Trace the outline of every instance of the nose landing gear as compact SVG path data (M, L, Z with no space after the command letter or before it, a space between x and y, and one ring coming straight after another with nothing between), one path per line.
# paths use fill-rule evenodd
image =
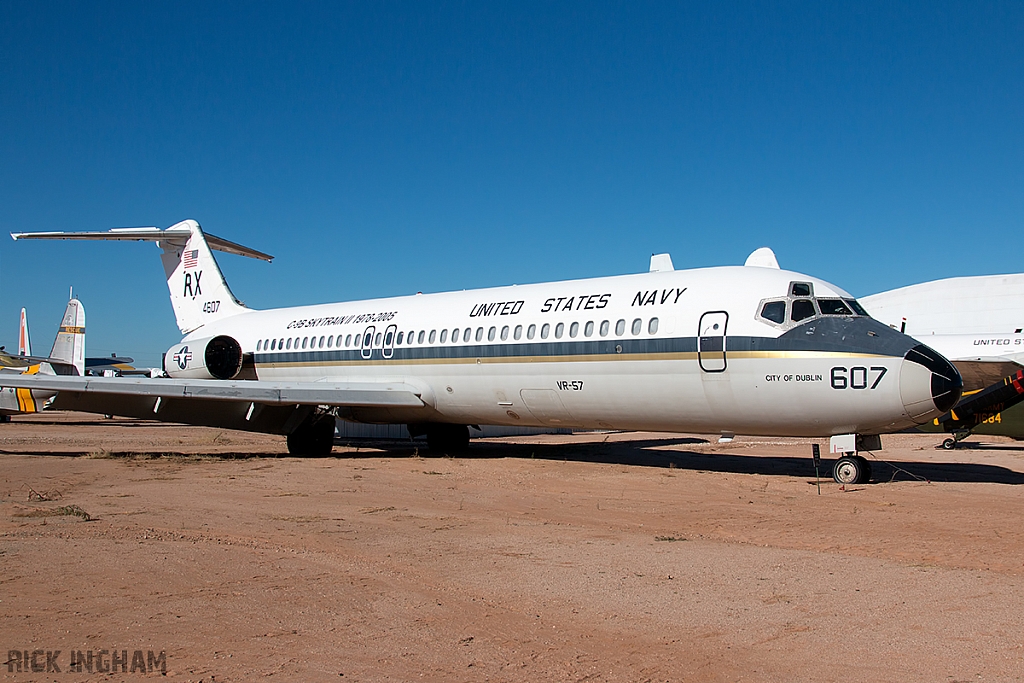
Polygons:
M877 435L844 434L831 437L830 442L830 451L834 454L842 454L836 462L833 471L833 479L838 483L846 485L865 484L871 480L872 470L870 462L858 453L862 451L874 451L881 450L881 438Z
M837 460L833 470L833 477L836 482L844 485L865 484L869 482L872 475L871 463L864 456L847 454Z
M956 430L952 432L952 438L947 438L942 442L941 447L946 450L952 450L956 449L959 443L971 435L971 431L965 429L963 430Z

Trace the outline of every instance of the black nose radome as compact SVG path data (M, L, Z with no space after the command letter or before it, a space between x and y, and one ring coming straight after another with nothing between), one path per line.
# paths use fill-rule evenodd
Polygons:
M937 409L944 413L952 409L960 399L963 387L963 380L956 368L947 360L935 351L924 345L918 345L906 353L905 359L921 365L931 371L931 395Z

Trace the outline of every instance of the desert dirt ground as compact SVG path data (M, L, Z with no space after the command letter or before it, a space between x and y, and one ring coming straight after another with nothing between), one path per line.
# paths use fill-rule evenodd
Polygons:
M73 414L43 414L0 425L0 650L7 655L0 677L13 680L135 680L141 673L68 673L70 651L165 651L166 679L185 681L943 681L1019 681L1024 673L1024 443L974 436L969 449L936 451L937 435L885 436L871 485L840 488L824 470L818 494L808 440L743 438L724 445L698 435L611 433L506 438L475 442L468 457L429 457L409 441L338 445L332 458L289 458L280 437ZM61 673L17 673L10 651L54 651Z

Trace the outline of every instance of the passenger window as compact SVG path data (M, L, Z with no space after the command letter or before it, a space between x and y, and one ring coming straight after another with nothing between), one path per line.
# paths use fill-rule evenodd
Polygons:
M791 311L791 321L800 321L815 316L816 312L812 301L808 299L800 299L793 301Z
M385 338L385 346L391 346L393 338L393 332L388 332L386 333Z
M588 337L592 336L594 331L594 321L588 321L585 326L584 331L584 336Z
M425 331L421 330L418 334L417 337L417 343L419 344L423 344L425 339Z
M812 295L812 289L810 283L792 283L791 290L791 295L795 297L808 297Z
M271 350L276 350L277 343L275 342L278 340L274 339L276 340L271 340Z
M381 344L382 334L378 332L375 337L374 340L374 346L375 346L379 347Z
M327 337L327 348L333 348L334 335Z
M650 319L648 327L648 333L653 335L658 332L659 324L659 318L655 317Z
M318 347L322 349L323 348L324 348L325 341L325 337L321 336L319 340L319 342Z
M401 345L403 342L405 333L403 332L399 332L397 336L396 343L397 345Z
M869 316L869 314L859 303L859 302L853 299L846 299L845 301L852 309L857 315L864 316Z
M431 330L428 337L428 341L431 345L435 342L436 336L436 330Z
M615 329L615 333L618 337L624 335L625 331L625 326L626 322L623 318L617 321Z
M536 324L530 324L527 330L527 339L531 340L535 337L536 329Z
M852 316L851 310L840 299L818 299L817 302L822 315L827 315Z
M290 337L287 341L286 347L289 351L291 349L292 341L292 340Z
M610 330L610 323L607 319L601 322L600 329L600 336L604 337L608 335Z
M352 334L350 334L346 336L345 341L345 346L348 347L350 346L352 338Z
M441 330L439 342L442 344L446 343L448 331L446 329L442 329L444 330Z
M785 320L785 312L786 304L782 301L773 301L765 304L762 309L761 316L765 319L778 324L782 324Z
M504 326L501 331L500 335L500 339L503 341L507 340L509 332L509 326Z
M262 344L262 340L258 340L257 342L256 351L260 351L261 349Z
M496 334L496 327L493 326L489 328L487 336L488 341L494 341Z
M460 328L454 328L452 332L452 343L457 343L459 340L460 332Z
M579 330L579 322L573 322L570 326L570 334L569 332L571 338L575 338L578 334Z
M564 323L558 323L555 328L555 339L559 339L563 336L564 330Z
M550 325L546 323L541 327L541 335L540 335L542 339L547 339L549 335L550 329Z
M521 339L522 335L523 329L522 325L517 325L514 331L513 335L515 340Z
M475 340L478 342L482 341L483 337L484 330L482 327L478 327L475 334Z
M305 338L305 336L302 340L302 349L306 349L307 347L308 338Z
M466 328L463 333L463 340L468 343L471 340L472 328Z
M633 335L639 335L642 329L642 320L638 318L634 320L632 324L631 329Z

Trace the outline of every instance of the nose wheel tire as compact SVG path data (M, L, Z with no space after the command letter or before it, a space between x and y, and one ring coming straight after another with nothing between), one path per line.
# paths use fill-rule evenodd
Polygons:
M848 455L840 458L835 464L833 472L833 477L836 482L844 485L865 484L869 482L872 474L870 464L864 457L857 455Z
M942 443L942 448L946 450L953 450L957 447L957 442L951 438L946 438Z

